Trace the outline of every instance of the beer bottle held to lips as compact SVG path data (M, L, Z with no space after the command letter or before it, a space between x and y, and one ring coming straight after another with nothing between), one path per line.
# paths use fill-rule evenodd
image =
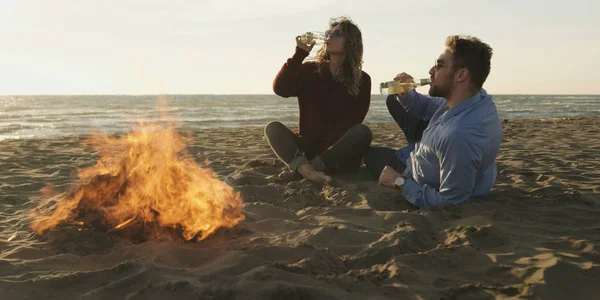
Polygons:
M317 44L323 44L327 39L327 37L323 34L325 33L318 32L312 31L314 32L307 32L301 35L300 40L303 43L308 45L313 43L313 41Z
M398 81L392 81L384 82L380 84L380 89L381 95L397 94L403 97L410 91L418 87L430 84L430 78L424 78L422 79L418 79L415 81L402 83Z

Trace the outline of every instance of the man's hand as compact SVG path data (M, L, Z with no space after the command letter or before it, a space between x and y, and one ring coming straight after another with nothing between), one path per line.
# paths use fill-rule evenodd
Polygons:
M404 72L399 74L393 79L396 81L400 83L409 83L414 82L414 78L410 75ZM413 88L413 86L408 85L403 87L403 91L402 91L397 94L401 97L405 97Z
M394 80L399 82L402 83L406 83L413 82L414 80L414 78L410 75L406 73L403 72L396 75L396 77L394 77Z
M395 171L392 167L388 166L385 166L380 175L379 180L379 184L388 187L392 188L396 188L395 183L396 178L401 177L401 174Z

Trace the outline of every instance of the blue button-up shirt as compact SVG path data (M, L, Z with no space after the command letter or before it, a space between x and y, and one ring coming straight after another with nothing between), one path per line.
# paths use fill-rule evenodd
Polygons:
M495 103L485 90L481 88L480 92L449 109L445 99L428 97L413 90L405 97L396 96L398 100L409 113L430 121L428 126L423 133L421 141L398 150L395 154L408 165L404 174L408 177L403 188L403 196L410 202L419 207L425 208L435 206L456 205L466 203L471 196L479 196L487 194L495 183L497 171L496 160L502 137L502 129Z

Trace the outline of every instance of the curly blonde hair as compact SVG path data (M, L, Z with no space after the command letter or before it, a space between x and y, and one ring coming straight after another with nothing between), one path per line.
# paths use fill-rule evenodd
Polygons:
M350 95L355 96L359 94L359 88L362 80L363 48L362 35L360 29L354 24L350 18L343 16L345 17L334 18L330 19L330 29L331 29L339 24L343 35L344 35L344 56L341 70L341 74L343 77L342 82L346 87ZM325 44L319 50L316 55L315 60L319 67L319 73L323 73L324 71L328 71L328 63L330 58L327 52L327 44Z

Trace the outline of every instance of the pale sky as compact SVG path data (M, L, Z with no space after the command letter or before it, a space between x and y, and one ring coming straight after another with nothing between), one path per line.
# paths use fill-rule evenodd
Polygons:
M378 94L378 83L392 79L397 73L406 72L416 77L428 76L427 72L443 49L445 37L452 34L469 34L479 37L493 48L492 70L484 87L493 94L600 94L600 0L571 0L567 1L531 0L368 1L306 0L299 1L269 0L202 0L194 1L160 0L0 0L0 95L42 94L272 94L272 82L283 63L294 53L296 35L306 31L325 31L330 17L349 16L363 32L364 49L363 68L372 78L372 94Z

